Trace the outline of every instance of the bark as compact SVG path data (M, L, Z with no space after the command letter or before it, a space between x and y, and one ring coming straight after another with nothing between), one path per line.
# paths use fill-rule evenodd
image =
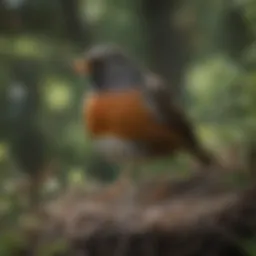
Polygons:
M141 11L145 27L145 30L148 41L148 49L150 61L152 69L163 77L176 92L180 96L184 87L183 82L183 77L188 59L188 50L184 34L178 29L171 25L171 17L175 14L179 1L159 0L161 1L149 0L142 0Z
M64 19L66 26L67 35L70 36L68 37L82 47L84 47L84 45L89 43L90 38L89 27L82 23L79 17L79 1L77 0L61 0L62 7Z

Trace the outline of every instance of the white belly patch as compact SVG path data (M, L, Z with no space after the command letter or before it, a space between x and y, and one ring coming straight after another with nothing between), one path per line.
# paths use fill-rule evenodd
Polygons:
M103 155L103 157L107 158L108 160L117 162L130 160L135 158L140 157L140 156L142 152L139 148L134 142L122 139L112 136L105 136L94 140L93 144L96 151Z

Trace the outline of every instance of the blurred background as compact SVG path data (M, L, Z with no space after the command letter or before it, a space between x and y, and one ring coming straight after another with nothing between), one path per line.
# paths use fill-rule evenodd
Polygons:
M71 186L85 186L92 181L110 182L117 176L119 167L108 164L91 150L90 141L83 129L81 117L81 103L87 88L87 82L74 74L71 68L71 60L84 52L88 47L100 43L115 43L121 46L144 65L163 76L174 87L177 97L184 106L196 126L199 136L206 145L225 161L230 170L241 170L252 175L256 165L256 44L255 40L256 26L256 0L250 0L103 0L0 0L0 177L0 220L3 227L10 228L23 208L59 193ZM189 172L189 162L182 158L162 161L150 166L151 172ZM0 254L6 248L7 240L0 240ZM169 169L168 164L176 167Z

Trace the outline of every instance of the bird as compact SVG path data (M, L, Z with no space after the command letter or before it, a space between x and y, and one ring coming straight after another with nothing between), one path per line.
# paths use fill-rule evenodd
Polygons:
M172 91L172 87L159 76L141 65L118 45L95 45L83 54L80 58L76 58L73 63L73 67L76 73L88 78L90 82L89 89L85 94L82 106L82 114L85 128L93 142L94 148L108 160L125 166L120 177L125 177L131 180L131 176L136 166L151 160L167 157L171 157L180 152L187 152L197 160L202 166L207 167L211 165L214 161L213 155L206 150L196 135L194 127Z

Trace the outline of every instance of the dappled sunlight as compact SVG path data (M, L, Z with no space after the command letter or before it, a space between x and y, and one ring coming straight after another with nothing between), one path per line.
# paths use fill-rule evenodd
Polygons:
M42 86L44 91L46 104L49 109L53 111L63 111L67 109L67 108L71 106L73 98L72 95L72 91L70 87L71 86L64 83L66 82L59 79L48 77Z
M83 1L81 15L82 13L82 19L86 18L87 21L92 23L96 23L101 21L104 14L106 14L107 9L107 5L105 1L103 0L93 0L89 1Z
M86 176L83 169L78 167L79 168L73 167L70 171L68 176L70 181L70 185L73 186L71 185L83 186L85 184L86 180Z
M0 256L9 256L21 254L36 256L51 255L70 256L91 255L92 248L101 248L103 239L114 239L116 246L121 238L120 233L129 234L137 246L121 244L120 250L131 249L131 255L169 255L167 250L145 252L151 238L148 229L171 232L173 237L156 238L166 240L172 256L208 255L210 247L214 256L235 255L214 251L227 245L238 250L229 234L241 228L255 235L255 220L251 215L256 212L252 198L255 194L256 147L255 142L256 120L256 33L256 1L222 0L186 0L182 1L118 0L47 1L3 0L0 5L0 192L0 218L3 223L3 235L0 239ZM138 65L159 75L168 89L173 89L173 99L184 106L184 113L188 116L202 150L218 160L213 167L201 167L196 158L197 146L190 148L191 153L179 150L187 147L186 138L191 131L179 118L175 107L165 115L165 107L159 111L163 99L145 98L153 115L151 125L142 125L145 111L125 106L122 100L115 106L128 107L123 113L120 108L108 109L109 103L97 109L100 115L109 114L109 119L102 118L97 124L103 132L102 138L108 134L122 140L121 135L112 131L109 123L132 130L130 120L135 120L138 112L139 134L122 141L123 148L114 147L113 162L97 152L89 125L85 117L85 99L97 83L92 74L77 75L72 66L75 59L85 55L92 46L105 43L118 45ZM142 152L159 147L156 151L165 146L167 135L159 145L160 135L150 141L155 122L165 129L173 139L173 151L160 158L147 157L145 162L135 159ZM120 60L117 65L120 78L112 84L111 60L109 64L109 78L104 86L110 81L113 89L128 78L129 86L145 86L137 76L130 81ZM129 164L125 154L135 156L134 161L134 179L119 178ZM256 251L254 237L245 237L237 231L234 235L242 244L250 238L245 246L251 253ZM106 254L120 256L124 254L111 251L111 243L106 240ZM216 247L207 242L206 253L202 252L204 237L210 241L216 241ZM201 232L204 223L212 225L203 236ZM135 239L143 233L146 238L145 245ZM172 241L182 245L174 253ZM219 228L228 230L228 235L219 232ZM195 248L198 243L200 248L186 252L186 248ZM158 80L155 86L153 77L152 88L158 89ZM134 118L129 119L129 112L132 108ZM141 103L138 96L137 106L146 106ZM127 141L137 142L131 146ZM111 143L106 145L110 151ZM68 251L70 243L74 246Z
M2 143L4 142L0 143L0 162L2 162L6 161L9 157L9 151L8 144L6 143Z

